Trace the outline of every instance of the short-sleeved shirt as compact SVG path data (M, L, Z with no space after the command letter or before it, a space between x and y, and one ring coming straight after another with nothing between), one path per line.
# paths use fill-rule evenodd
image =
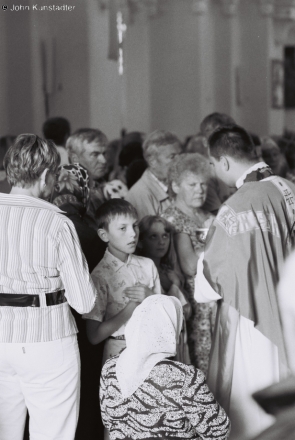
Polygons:
M89 274L88 267L80 245L79 239L73 224L58 207L41 199L26 195L8 194L0 193L0 293L8 294L39 295L40 307L22 307L0 306L0 343L33 343L53 341L77 333L77 327L70 306L80 314L89 312L95 304L96 292ZM47 307L45 294L59 291L64 289L67 302Z
M91 277L98 292L98 296L94 307L91 312L83 315L83 319L90 319L102 322L116 316L119 312L125 308L129 300L124 294L124 290L129 287L139 284L145 285L157 294L161 294L161 287L158 272L154 262L150 259L133 255L129 255L126 264L111 254L107 249L103 258L92 272ZM111 335L116 336L124 335L126 323Z

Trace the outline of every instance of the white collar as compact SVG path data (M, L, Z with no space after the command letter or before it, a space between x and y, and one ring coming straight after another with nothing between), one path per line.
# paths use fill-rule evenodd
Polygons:
M238 190L244 183L244 181L248 174L252 173L251 172L261 168L269 167L268 166L264 161L256 163L253 165L242 174L236 182L236 186Z
M167 186L162 182L149 170L148 170L153 178L166 193L167 193L168 189L168 186Z
M140 267L141 267L141 265L138 259L133 254L129 254L126 262L123 262L118 258L112 254L110 252L107 247L104 255L104 259L107 263L111 265L111 266L115 272L119 270L121 267L125 266L134 265Z

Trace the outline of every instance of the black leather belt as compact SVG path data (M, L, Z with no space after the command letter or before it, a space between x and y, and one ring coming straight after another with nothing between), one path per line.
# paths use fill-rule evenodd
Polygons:
M21 307L40 307L40 302L39 295L19 294L14 294L0 293L0 306ZM46 293L46 305L49 306L61 304L67 301L65 297L65 290L61 290L56 292Z

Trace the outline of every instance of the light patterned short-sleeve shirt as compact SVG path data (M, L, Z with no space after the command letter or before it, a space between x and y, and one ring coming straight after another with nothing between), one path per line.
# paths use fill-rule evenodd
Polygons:
M128 304L129 299L124 293L126 288L139 284L146 286L157 294L161 294L161 287L158 272L154 262L150 259L133 255L129 255L127 262L125 263L110 253L107 249L103 258L92 272L91 276L98 293L97 299L94 307L91 312L83 315L83 319L90 319L102 322L107 320L117 315ZM119 328L112 336L124 335L126 323Z

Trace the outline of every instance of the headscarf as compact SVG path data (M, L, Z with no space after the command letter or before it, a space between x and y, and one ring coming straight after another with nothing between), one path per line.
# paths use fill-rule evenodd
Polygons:
M117 361L116 368L116 374L123 397L126 398L132 395L141 385L146 379L155 365L162 360L172 357L176 355L176 345L178 341L182 326L183 320L183 315L181 303L177 298L158 294L154 294L145 299L135 310L125 328L126 348L120 355Z
M65 165L59 168L57 182L52 195L52 203L61 208L66 205L75 207L81 215L86 212L89 200L89 178L87 170L77 163L70 165ZM67 213L68 209L64 208Z

